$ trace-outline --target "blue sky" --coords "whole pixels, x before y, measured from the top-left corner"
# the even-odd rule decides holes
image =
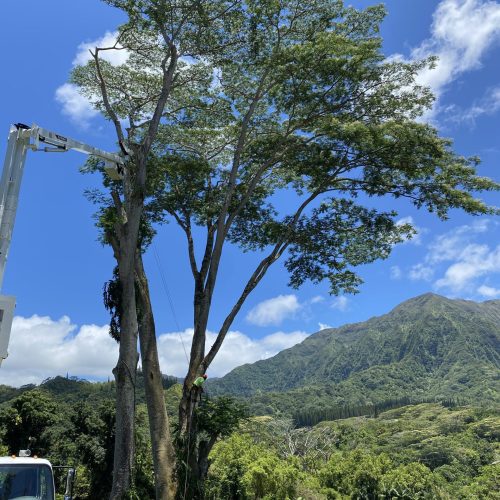
[[[58,155],[29,152],[16,224],[2,293],[18,297],[9,356],[0,369],[0,383],[19,385],[63,373],[95,379],[107,379],[116,361],[117,347],[107,334],[108,315],[102,304],[102,288],[114,265],[110,250],[99,245],[92,217],[94,209],[82,194],[86,188],[98,185],[99,179],[77,173],[85,158],[77,152]],[[403,300],[430,291],[447,296],[481,301],[500,298],[500,219],[491,217],[471,217],[454,210],[445,223],[402,202],[395,205],[401,219],[413,222],[420,231],[416,239],[395,248],[390,258],[358,269],[365,282],[359,295],[334,298],[328,296],[328,285],[307,285],[298,291],[287,288],[287,274],[279,262],[247,301],[210,373],[219,376],[237,365],[267,357],[325,327],[360,321],[385,313]],[[500,181],[500,69],[500,2],[475,0],[387,0],[388,17],[381,28],[386,56],[410,59],[436,54],[441,58],[435,70],[419,77],[437,93],[436,105],[424,118],[436,124],[442,135],[453,139],[458,154],[481,156],[480,174]],[[10,122],[35,123],[103,149],[115,149],[113,131],[66,82],[73,64],[85,60],[87,47],[95,45],[95,40],[112,39],[115,28],[124,20],[122,14],[97,0],[52,0],[45,2],[1,2],[0,28],[2,77],[1,86],[0,125],[6,138]],[[192,310],[192,286],[183,238],[173,225],[160,229],[155,245],[176,313],[172,315],[153,250],[145,256],[156,314],[162,371],[183,376],[186,362],[180,339],[189,345]],[[227,248],[209,327],[215,332],[241,288],[243,278],[255,258]],[[483,197],[491,204],[500,205],[499,193]],[[352,3],[359,7],[371,6],[372,1],[360,0]],[[0,145],[0,159],[5,153],[6,139]]]

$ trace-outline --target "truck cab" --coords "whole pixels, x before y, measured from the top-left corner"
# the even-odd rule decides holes
[[[34,457],[13,457],[0,457],[0,500],[55,500],[55,493],[53,469],[51,463],[47,460]]]

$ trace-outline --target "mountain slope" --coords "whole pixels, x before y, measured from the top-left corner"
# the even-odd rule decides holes
[[[396,397],[435,398],[458,397],[476,401],[499,401],[500,337],[500,301],[477,302],[450,299],[429,293],[404,302],[387,314],[364,322],[321,331],[312,335],[300,344],[281,352],[272,358],[236,368],[228,374],[210,385],[211,393],[253,397],[254,402],[269,402],[272,393],[272,399],[291,402],[305,399],[310,403],[323,404],[326,396],[327,404],[360,403],[375,402]]]

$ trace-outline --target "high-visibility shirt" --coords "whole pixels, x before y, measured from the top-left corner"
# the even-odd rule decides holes
[[[205,378],[200,376],[194,381],[193,385],[197,387],[201,387],[204,383],[205,382]]]

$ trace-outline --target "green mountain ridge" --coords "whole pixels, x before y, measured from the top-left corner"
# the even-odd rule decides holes
[[[315,333],[299,344],[281,352],[271,358],[238,367],[208,386],[212,394],[228,394],[251,399],[253,409],[259,413],[268,413],[273,406],[289,412],[299,404],[317,408],[345,404],[369,404],[395,398],[410,397],[416,400],[458,398],[476,403],[499,403],[500,343],[500,299],[479,303],[467,300],[451,299],[428,293],[403,302],[388,313],[365,321]]]

